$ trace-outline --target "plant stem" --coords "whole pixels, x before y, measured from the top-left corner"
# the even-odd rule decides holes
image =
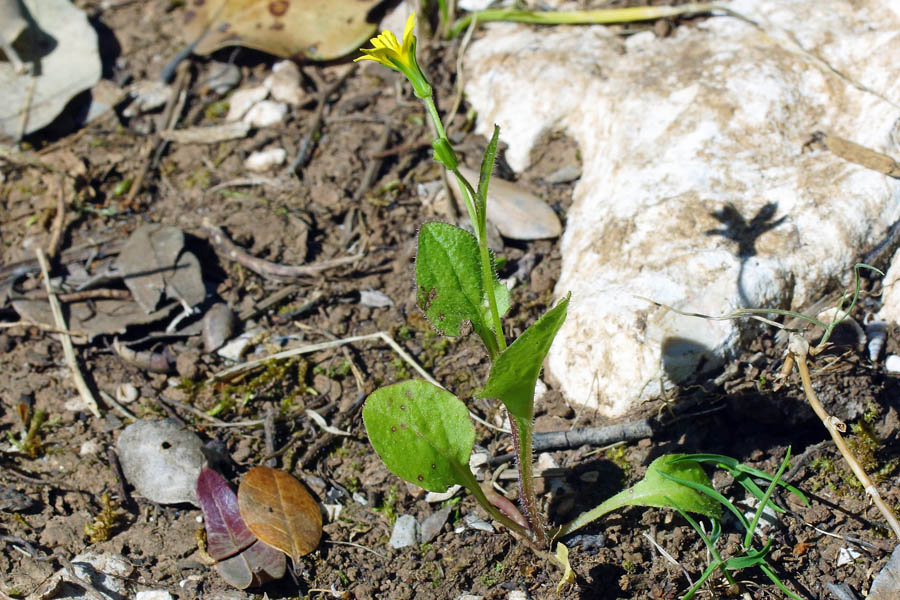
[[[807,342],[798,336],[792,335],[789,347],[789,356],[793,358],[798,371],[807,400],[830,434],[839,451],[882,515],[887,521],[895,536],[900,540],[900,524],[894,514],[881,497],[880,493],[845,442],[839,429],[845,427],[840,421],[828,414],[817,397],[813,388],[806,358],[809,350]]]
[[[459,479],[467,490],[474,496],[479,503],[489,514],[493,518],[518,535],[531,542],[529,533],[525,528],[503,513],[489,501],[472,473],[466,466],[453,465]]]
[[[534,484],[532,457],[532,426],[529,420],[515,416],[507,411],[516,452],[516,461],[519,475],[520,493],[525,517],[534,533],[538,544],[542,547],[548,547],[546,534],[537,505]]]

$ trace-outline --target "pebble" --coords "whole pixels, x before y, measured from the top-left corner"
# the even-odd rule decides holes
[[[285,103],[268,100],[262,100],[250,108],[242,121],[252,127],[263,128],[272,126],[282,122],[287,114],[287,106]]]
[[[204,315],[202,322],[202,337],[205,352],[210,353],[221,347],[234,333],[236,325],[236,318],[233,311],[225,303],[219,302],[210,307]]]
[[[467,594],[462,594],[455,599],[458,600],[483,600],[484,596],[479,595]]]
[[[308,100],[308,96],[300,85],[301,75],[298,65],[290,60],[284,60],[273,65],[271,74],[264,81],[264,85],[269,91],[274,100],[297,106],[304,104]]]
[[[262,172],[281,165],[286,161],[287,153],[285,149],[281,148],[273,148],[266,150],[253,152],[245,161],[244,165],[248,170]]]
[[[394,304],[393,300],[383,292],[375,290],[360,290],[360,303],[364,306],[376,308],[388,308],[393,306]]]
[[[198,365],[200,357],[198,352],[187,350],[179,353],[176,360],[176,372],[183,378],[192,380],[196,378],[199,373],[199,365]]]
[[[410,515],[401,515],[395,523],[389,543],[393,549],[400,549],[416,544],[418,524],[415,518]]]
[[[465,516],[464,521],[469,528],[487,532],[492,534],[495,530],[491,524],[477,515],[471,513]]]
[[[515,183],[492,177],[489,184],[487,207],[487,219],[497,227],[503,237],[518,240],[533,240],[559,237],[563,229],[559,217],[547,203]],[[479,175],[473,170],[460,166],[459,170],[473,185],[477,185]],[[454,185],[450,187],[460,203],[458,186]]]
[[[83,457],[91,455],[98,454],[102,448],[100,444],[93,440],[87,440],[81,444],[79,455]]]
[[[242,119],[253,106],[266,98],[268,94],[268,90],[262,86],[251,88],[247,88],[235,91],[229,98],[229,111],[225,121],[236,121]]]
[[[232,340],[217,351],[217,354],[223,358],[237,362],[241,360],[253,340],[259,335],[262,330],[259,327],[245,332]]]
[[[447,520],[453,507],[447,506],[433,513],[423,521],[420,530],[420,543],[427,543],[434,539],[440,532]]]
[[[135,600],[173,600],[172,594],[164,590],[146,590],[135,593]]]
[[[240,69],[234,64],[214,61],[210,64],[209,71],[209,75],[203,83],[204,87],[219,95],[223,95],[235,88],[240,84],[242,77]]]
[[[507,597],[507,600],[529,600],[529,596],[528,596],[527,592],[520,590],[514,590],[510,591]]]
[[[139,391],[133,384],[127,383],[120,383],[115,389],[115,397],[118,402],[125,405],[130,404],[137,400],[139,396]]]
[[[896,355],[888,355],[885,360],[885,368],[887,372],[893,374],[900,373],[900,356]]]

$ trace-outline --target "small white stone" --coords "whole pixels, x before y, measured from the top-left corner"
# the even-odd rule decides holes
[[[339,504],[324,504],[323,506],[325,510],[328,522],[334,522],[340,515],[343,509],[343,506]]]
[[[170,593],[164,590],[144,590],[136,593],[135,600],[172,600],[173,598]]]
[[[101,448],[100,444],[93,440],[89,440],[82,443],[81,447],[79,452],[80,456],[87,456],[96,454],[100,452]]]
[[[760,531],[765,532],[772,528],[773,526],[778,524],[779,519],[778,514],[769,503],[764,510],[758,522],[757,527]],[[745,504],[751,508],[743,514],[748,522],[752,522],[760,502],[753,496],[746,496]]]
[[[395,549],[399,549],[416,544],[417,537],[418,524],[413,516],[409,515],[401,515],[395,523],[389,543]]]
[[[242,119],[253,106],[266,98],[268,94],[268,90],[262,86],[251,88],[247,88],[235,91],[228,99],[229,105],[229,111],[225,121],[236,121]]]
[[[367,498],[358,492],[353,492],[352,499],[359,504],[363,506],[367,506],[368,502]]]
[[[484,596],[479,595],[467,594],[463,594],[456,598],[456,600],[483,600]]]
[[[470,513],[464,517],[464,521],[469,528],[490,533],[495,531],[493,527],[490,523],[478,516],[472,513]]]
[[[244,166],[249,170],[260,172],[269,170],[274,167],[280,166],[285,162],[287,154],[285,149],[281,148],[273,148],[266,150],[253,152],[244,162]]]
[[[900,356],[896,355],[888,355],[885,360],[885,368],[888,373],[900,373]]]
[[[264,81],[264,85],[270,92],[274,100],[298,106],[308,101],[308,96],[300,85],[301,75],[299,68],[293,61],[286,60],[276,63],[272,68],[272,73]]]
[[[139,398],[139,390],[132,383],[121,383],[115,387],[115,399],[122,404],[130,404]]]
[[[838,567],[853,563],[856,559],[860,557],[860,553],[848,547],[843,547],[839,549],[836,565]]]
[[[240,361],[246,351],[253,340],[261,333],[262,329],[256,328],[245,332],[230,341],[216,352],[220,357],[237,362]]]
[[[268,100],[262,100],[249,109],[242,121],[252,127],[261,128],[269,127],[283,122],[287,112],[287,106],[285,103]]]
[[[507,600],[529,600],[529,596],[528,596],[527,592],[520,590],[514,590],[510,591],[507,597]]]
[[[388,295],[383,292],[375,290],[360,290],[360,303],[364,306],[376,308],[388,308],[393,306],[394,302]]]

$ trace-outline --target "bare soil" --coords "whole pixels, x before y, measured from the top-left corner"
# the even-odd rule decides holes
[[[470,497],[459,501],[438,537],[429,543],[394,551],[388,543],[396,515],[409,514],[421,520],[440,507],[388,472],[369,446],[359,413],[359,399],[379,386],[413,376],[411,370],[382,342],[362,342],[305,356],[285,366],[275,382],[254,375],[233,385],[203,383],[229,364],[215,354],[204,354],[197,338],[163,338],[148,349],[167,347],[178,357],[178,373],[155,374],[122,360],[112,349],[112,336],[100,336],[75,350],[90,388],[112,394],[121,383],[135,385],[140,397],[126,408],[141,418],[174,416],[231,457],[224,473],[234,481],[268,454],[262,425],[222,427],[275,414],[276,465],[303,480],[320,502],[344,505],[340,518],[326,524],[322,544],[296,566],[294,575],[246,593],[231,589],[201,559],[196,540],[200,510],[190,505],[160,506],[136,496],[130,504],[108,456],[128,419],[107,405],[98,419],[81,404],[58,339],[43,327],[21,323],[9,303],[1,306],[0,430],[19,437],[18,406],[30,403],[49,414],[33,457],[6,443],[0,463],[0,588],[7,596],[25,597],[74,556],[87,550],[120,555],[135,567],[130,580],[177,597],[333,597],[445,599],[468,593],[499,599],[521,590],[531,598],[678,599],[707,566],[706,550],[697,534],[673,510],[629,508],[590,526],[571,556],[578,582],[555,591],[560,572],[502,531],[488,533],[463,527],[464,516],[481,511]],[[414,304],[413,269],[416,230],[424,221],[453,219],[446,204],[433,200],[440,172],[432,160],[423,110],[396,75],[382,68],[357,68],[327,100],[320,134],[312,135],[317,91],[344,76],[348,62],[302,66],[310,100],[276,127],[252,131],[246,139],[209,145],[157,145],[160,112],[125,119],[117,111],[75,131],[62,126],[27,140],[26,148],[64,176],[25,162],[2,162],[2,264],[33,258],[33,247],[48,245],[60,188],[67,204],[62,249],[121,240],[145,222],[176,225],[188,233],[188,246],[199,256],[209,296],[203,310],[219,299],[245,315],[238,330],[264,329],[247,359],[290,347],[385,330],[446,387],[469,399],[487,374],[487,359],[472,339],[440,339]],[[774,541],[771,562],[788,587],[806,598],[829,598],[827,582],[845,582],[862,597],[896,543],[803,399],[794,375],[780,391],[772,391],[785,346],[772,331],[762,330],[723,371],[642,407],[621,421],[649,418],[660,424],[652,438],[600,450],[586,447],[552,452],[561,469],[556,483],[541,482],[541,501],[551,522],[561,523],[640,478],[649,462],[665,452],[722,453],[773,473],[791,446],[790,480],[810,497],[810,507],[784,495],[790,513],[766,534]],[[899,505],[898,381],[852,342],[817,358],[814,381],[826,407],[849,424],[863,423],[850,437],[893,508]],[[75,1],[93,16],[106,48],[104,77],[118,83],[155,78],[183,43],[176,37],[181,9],[167,0],[126,3],[105,10],[99,1]],[[551,305],[559,266],[558,240],[528,242],[503,241],[501,277],[517,276],[507,336],[517,335]],[[295,265],[360,254],[349,264],[290,283],[267,280],[218,252],[201,223],[206,219],[223,229],[235,243],[267,261]],[[579,161],[571,141],[549,134],[531,170],[517,182],[545,198],[565,221],[573,184],[546,184],[548,176]],[[228,100],[203,87],[213,67],[209,58],[193,57],[189,63],[179,127],[218,124],[217,103]],[[313,143],[310,159],[291,176],[244,185],[243,159],[256,148],[284,147],[291,161],[307,138]],[[536,413],[539,432],[608,424],[603,418],[568,405],[550,381]],[[457,42],[421,43],[423,62],[444,105],[455,95]],[[214,58],[239,64],[245,87],[261,83],[275,60],[259,52],[222,50]],[[467,132],[466,103],[448,121],[465,162],[476,167],[486,140]],[[83,529],[99,514],[104,492],[121,505],[110,539],[91,544]],[[773,598],[782,595],[760,572],[740,573],[745,598]],[[491,456],[509,452],[510,438],[478,424],[476,443]],[[42,290],[39,273],[32,269],[7,280],[19,294]],[[305,414],[310,408],[352,435],[327,437]],[[725,521],[723,552],[732,556],[741,544],[735,522]],[[115,194],[118,183],[136,178],[147,164],[146,177],[134,198]],[[211,410],[237,389],[244,394],[210,420],[182,407]],[[359,295],[364,290],[383,291],[394,303],[388,307],[364,306]],[[497,406],[473,400],[469,407],[490,424],[502,417]],[[164,329],[167,322],[130,328],[121,339],[136,340]],[[872,297],[857,310],[860,320],[877,308],[878,282],[865,282]],[[713,478],[721,492],[741,500],[737,487],[719,472]],[[732,594],[719,576],[703,592],[710,598]],[[253,309],[291,284],[291,291],[272,307]],[[53,262],[53,274],[62,274],[71,264],[64,258]],[[850,563],[838,563],[843,548],[859,553]],[[897,351],[896,330],[889,331],[888,352]],[[514,498],[515,480],[500,480]],[[673,564],[658,552],[651,540],[678,562]]]

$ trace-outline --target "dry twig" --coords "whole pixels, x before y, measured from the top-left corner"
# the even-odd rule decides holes
[[[65,359],[71,370],[76,387],[85,404],[96,418],[101,418],[98,405],[86,383],[78,366],[71,338],[67,333],[60,333],[58,336],[63,347]],[[42,248],[37,247],[35,251],[41,270],[48,299],[57,326],[60,330],[67,331],[67,326],[58,300],[51,286],[47,259]]]

